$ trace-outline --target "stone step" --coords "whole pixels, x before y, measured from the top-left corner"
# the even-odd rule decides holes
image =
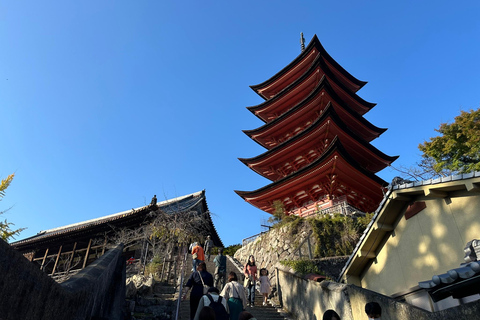
[[[175,294],[175,287],[174,287],[171,285],[156,283],[154,287],[154,293],[157,294]]]

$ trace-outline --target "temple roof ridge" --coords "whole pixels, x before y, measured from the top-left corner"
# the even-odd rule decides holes
[[[100,217],[71,224],[46,230],[40,231],[39,234],[48,233],[57,231],[68,228],[99,221],[104,220],[108,220],[115,217],[124,215],[129,213],[133,211],[138,211],[146,208],[150,206],[150,205],[143,206],[120,212]],[[160,202],[157,202],[157,206],[161,207],[166,206],[172,203],[185,199],[189,197],[196,197],[201,195],[206,191],[204,190],[201,191],[182,196],[170,199],[165,200]]]
[[[21,245],[21,244],[42,238],[70,232],[76,230],[87,228],[96,225],[98,225],[126,217],[140,214],[153,206],[151,204],[143,206],[93,219],[91,219],[63,226],[41,231],[30,237],[11,243],[13,245]],[[157,207],[166,211],[175,212],[177,208],[171,208],[170,205],[178,205],[183,201],[187,201],[180,210],[195,207],[200,202],[206,200],[205,193],[205,188],[204,190],[162,201],[156,204]]]

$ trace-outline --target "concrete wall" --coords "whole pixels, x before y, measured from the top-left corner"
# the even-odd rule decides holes
[[[463,249],[467,242],[480,237],[480,196],[462,195],[444,199],[417,199],[426,203],[426,208],[408,220],[402,217],[397,225],[393,236],[391,236],[361,280],[362,287],[388,295],[392,295],[399,292],[403,292],[418,285],[418,282],[431,279],[433,275],[441,274],[458,267],[463,261],[464,254]]]
[[[278,281],[278,302],[297,319],[308,320],[315,320],[322,319],[323,313],[329,309],[335,310],[340,316],[342,320],[363,320],[367,318],[364,312],[364,307],[367,302],[374,301],[378,302],[382,308],[382,320],[403,320],[407,319],[422,320],[461,319],[480,319],[480,300],[442,311],[432,313],[398,301],[372,291],[355,286],[325,281],[320,283],[305,279],[295,274],[290,269],[277,265],[276,269]]]
[[[64,283],[58,284],[40,270],[37,265],[30,262],[4,241],[0,241],[0,319],[4,320],[15,319],[36,319],[40,320],[71,319],[121,319],[123,306],[125,299],[125,262],[121,255],[123,248],[122,244],[109,251],[94,263]]]

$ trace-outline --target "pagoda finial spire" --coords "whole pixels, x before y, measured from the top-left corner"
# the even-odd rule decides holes
[[[303,36],[303,32],[301,32],[300,36],[302,37],[300,37],[301,51],[303,52],[305,49],[305,40]]]

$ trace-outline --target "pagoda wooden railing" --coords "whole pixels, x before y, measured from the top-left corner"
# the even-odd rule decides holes
[[[364,215],[366,214],[362,212],[356,208],[350,205],[347,201],[343,201],[333,205],[333,206],[323,209],[319,210],[317,214],[325,215],[327,214],[331,215],[335,214],[339,214],[347,216],[358,215]]]

